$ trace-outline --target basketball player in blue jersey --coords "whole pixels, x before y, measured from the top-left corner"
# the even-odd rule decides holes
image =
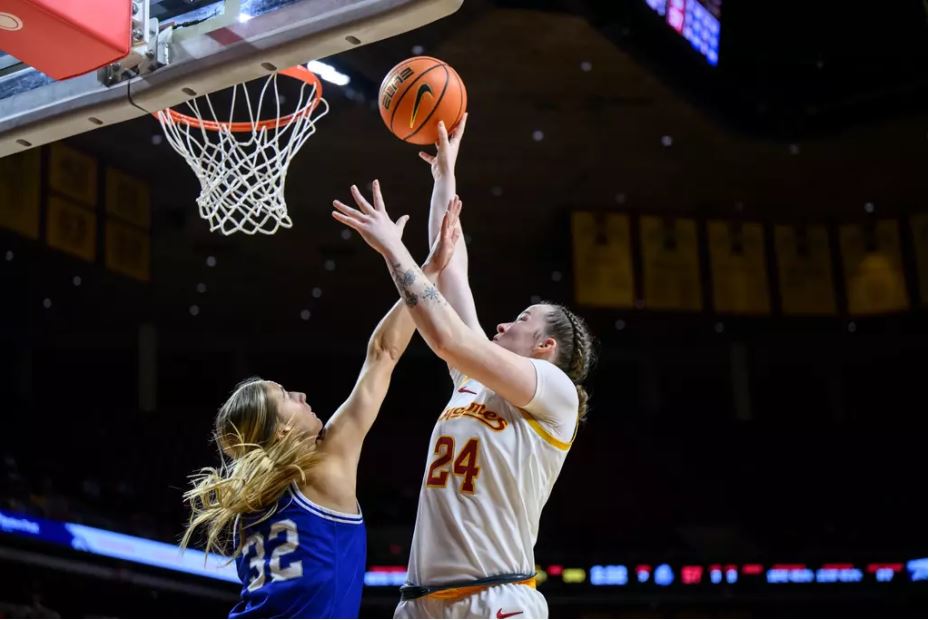
[[[352,393],[324,425],[307,402],[304,393],[288,390],[276,382],[253,378],[240,383],[219,411],[215,423],[215,440],[220,451],[221,466],[206,468],[193,476],[193,487],[184,494],[192,512],[181,545],[186,548],[196,531],[204,530],[206,551],[233,552],[242,587],[240,600],[229,613],[231,618],[355,618],[359,612],[366,558],[366,535],[362,514],[356,498],[356,473],[363,441],[374,421],[387,391],[393,369],[411,339],[415,326],[402,300],[397,302],[376,328],[369,341],[365,361]],[[443,221],[442,233],[422,269],[435,280],[450,259],[460,235],[457,210],[452,210]],[[407,218],[403,217],[393,224],[401,235]]]

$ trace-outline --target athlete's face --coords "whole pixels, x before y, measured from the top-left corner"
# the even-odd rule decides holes
[[[529,307],[519,314],[513,322],[497,324],[497,332],[493,338],[494,342],[512,352],[528,357],[547,359],[553,356],[556,343],[554,339],[545,335],[546,329],[546,316],[551,310],[550,306],[542,304],[537,304]]]
[[[289,391],[279,384],[269,381],[265,385],[269,397],[274,404],[277,411],[280,425],[279,432],[298,432],[312,438],[318,437],[323,427],[323,423],[316,415],[306,401],[306,395],[301,392]]]

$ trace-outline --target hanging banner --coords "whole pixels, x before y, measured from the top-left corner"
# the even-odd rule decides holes
[[[776,225],[775,230],[775,245],[782,312],[786,315],[834,315],[837,309],[828,228],[819,225],[805,226]]]
[[[640,219],[640,233],[642,250],[645,308],[654,310],[698,311],[702,309],[702,299],[696,225],[694,220],[685,218],[663,218],[643,215]]]
[[[848,302],[848,312],[853,315],[866,315],[902,311],[909,308],[901,258],[898,221],[891,219],[861,225],[843,225],[840,230],[840,241]]]
[[[90,207],[95,207],[97,200],[97,162],[95,158],[80,152],[60,143],[51,144],[49,160],[49,173],[48,180],[50,189],[68,198]]]
[[[768,314],[770,310],[770,300],[765,255],[764,231],[761,224],[714,220],[707,223],[707,229],[714,304],[716,312],[740,314]]]
[[[633,308],[635,298],[629,219],[628,215],[585,212],[573,212],[572,224],[575,300],[580,305],[617,308]]]
[[[49,246],[90,262],[94,261],[96,254],[96,216],[94,212],[58,196],[49,196],[46,229],[46,241]]]
[[[146,182],[109,166],[106,171],[105,207],[108,215],[148,230],[150,226],[150,206],[149,187]]]
[[[107,269],[146,282],[150,280],[150,238],[147,233],[134,227],[123,224],[111,219],[106,222],[105,231],[105,262]]]
[[[40,207],[40,149],[32,149],[24,152],[0,158],[0,227],[13,231],[25,237],[36,240],[39,238]]]

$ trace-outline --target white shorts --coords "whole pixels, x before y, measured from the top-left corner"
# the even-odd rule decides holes
[[[514,584],[502,584],[490,587],[460,599],[448,600],[426,597],[400,602],[394,613],[394,618],[400,619],[413,618],[471,618],[500,619],[511,618],[518,620],[529,618],[548,619],[548,606],[545,597],[535,589],[526,585]]]

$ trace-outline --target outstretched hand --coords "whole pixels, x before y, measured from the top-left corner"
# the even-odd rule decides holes
[[[439,140],[435,144],[437,151],[435,156],[423,151],[419,151],[419,156],[430,165],[434,179],[451,176],[454,172],[461,141],[464,134],[469,114],[465,113],[460,121],[449,134],[444,122],[440,121],[438,125]]]
[[[353,208],[337,200],[333,200],[333,205],[336,210],[332,212],[332,217],[341,223],[357,231],[368,244],[382,255],[386,255],[391,248],[396,248],[398,244],[402,246],[402,233],[409,218],[406,214],[393,222],[387,213],[378,180],[372,183],[373,205],[367,201],[355,185],[351,185],[351,192],[358,208]]]

